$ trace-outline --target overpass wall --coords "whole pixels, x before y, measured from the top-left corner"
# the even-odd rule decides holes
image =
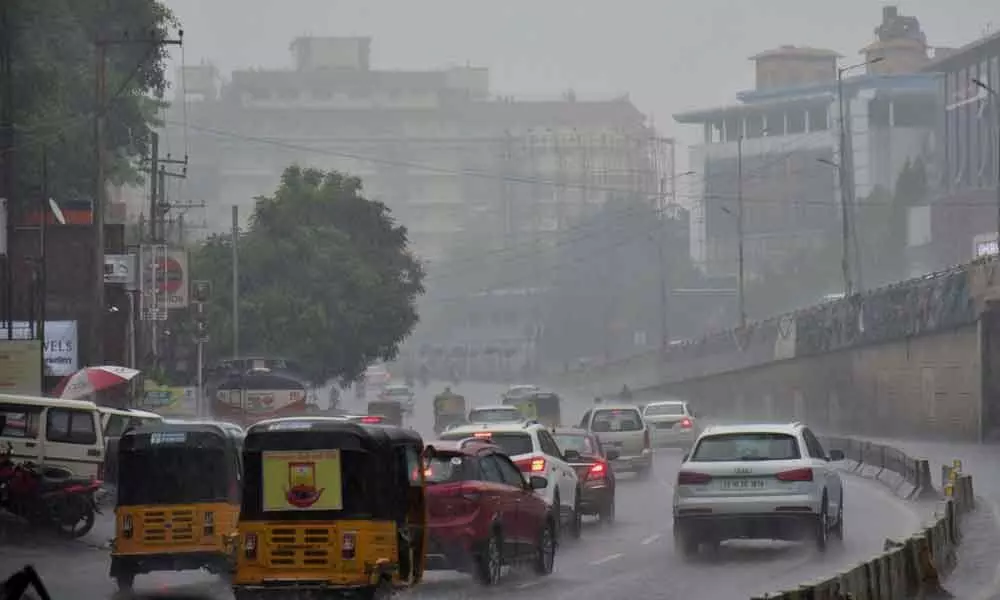
[[[620,362],[556,375],[551,383],[591,395],[612,395],[626,383],[639,398],[672,395],[690,398],[712,414],[748,418],[802,418],[828,429],[864,433],[976,440],[993,426],[983,420],[1000,422],[1000,410],[987,405],[1000,403],[1000,377],[991,374],[1000,371],[1000,326],[990,326],[996,318],[983,318],[989,301],[1000,296],[1000,260],[991,258],[859,295],[713,335],[657,353],[641,354]]]

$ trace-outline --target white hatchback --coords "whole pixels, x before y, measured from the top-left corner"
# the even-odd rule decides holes
[[[833,462],[843,459],[843,452],[834,450],[827,454],[819,440],[809,428],[799,423],[785,424],[709,426],[697,439],[690,454],[685,456],[679,471],[673,499],[673,530],[676,549],[684,556],[695,555],[703,542],[714,546],[727,539],[773,539],[790,540],[813,539],[820,551],[826,550],[829,534],[841,540],[843,533],[843,488],[841,478]]]

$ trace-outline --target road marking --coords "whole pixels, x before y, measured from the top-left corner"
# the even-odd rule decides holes
[[[644,539],[640,542],[643,545],[648,545],[654,542],[660,538],[662,534],[654,534]]]
[[[519,584],[515,587],[518,589],[524,589],[536,586],[541,584],[543,580],[537,580],[535,581],[531,581]]]
[[[602,558],[591,562],[590,565],[596,566],[607,563],[620,558],[624,556],[624,553],[615,553]]]

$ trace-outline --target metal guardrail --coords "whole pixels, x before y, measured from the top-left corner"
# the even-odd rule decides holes
[[[887,540],[883,553],[848,570],[822,580],[802,585],[798,589],[757,597],[751,600],[899,600],[918,597],[927,597],[942,592],[941,577],[955,567],[956,549],[961,540],[960,517],[975,509],[975,498],[971,476],[961,472],[961,461],[942,467],[941,492],[933,488],[928,460],[911,457],[895,447],[847,437],[825,437],[827,448],[842,450],[847,460],[853,463],[850,470],[871,476],[892,488],[896,494],[909,499],[940,499],[940,503],[931,522],[904,541]]]

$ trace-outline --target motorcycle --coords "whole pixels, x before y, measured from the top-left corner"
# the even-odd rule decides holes
[[[88,533],[94,526],[96,515],[100,512],[95,498],[102,485],[102,481],[76,477],[66,469],[40,466],[30,462],[18,464],[12,460],[13,445],[8,443],[7,451],[0,459],[0,507],[36,526],[54,526],[60,534],[73,538],[78,538]]]

